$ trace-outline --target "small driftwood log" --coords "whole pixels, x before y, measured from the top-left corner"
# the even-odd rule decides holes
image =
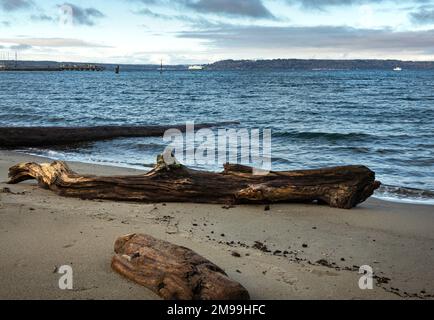
[[[186,202],[231,204],[254,203],[300,202],[307,203],[316,201],[335,207],[349,209],[366,200],[381,184],[375,180],[375,173],[364,166],[349,166],[312,170],[280,172],[271,172],[266,175],[252,175],[252,168],[244,166],[226,164],[223,173],[218,173],[193,170],[179,164],[166,164],[163,156],[159,156],[156,167],[148,173],[134,176],[113,176],[109,177],[86,175],[80,175],[74,172],[63,162],[56,161],[51,164],[23,163],[10,168],[9,172],[10,184],[14,184],[31,179],[36,179],[42,187],[47,188],[62,196],[77,197],[84,199],[100,199],[124,201],[157,202]]]
[[[60,145],[67,145],[100,140],[106,140],[123,137],[144,137],[163,136],[165,131],[169,129],[177,129],[181,131],[185,131],[186,125],[173,125],[171,126],[106,126],[84,127],[0,127],[0,147],[8,148],[25,147],[34,147]],[[220,126],[231,124],[237,124],[237,122],[223,122],[219,123],[213,123],[195,124],[193,128],[198,129]]]
[[[112,259],[112,269],[129,279],[148,288],[163,298],[169,300],[249,300],[249,294],[245,288],[238,283],[229,279],[223,270],[208,260],[189,249],[142,234],[132,234],[117,238],[114,248],[116,254]]]

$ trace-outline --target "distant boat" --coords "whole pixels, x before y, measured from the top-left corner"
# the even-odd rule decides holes
[[[189,66],[188,70],[194,71],[203,70],[204,68],[203,66],[197,65],[192,65],[194,66]]]
[[[394,71],[402,71],[402,68],[398,67],[397,67],[392,70]]]

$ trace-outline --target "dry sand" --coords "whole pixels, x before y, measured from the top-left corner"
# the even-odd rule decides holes
[[[150,204],[90,201],[60,197],[49,191],[38,188],[33,181],[11,186],[5,184],[8,168],[16,163],[32,161],[45,162],[49,160],[11,152],[0,151],[0,190],[7,186],[13,193],[0,192],[0,299],[159,299],[152,292],[123,278],[111,270],[110,261],[113,254],[113,243],[119,235],[136,232],[144,233],[191,248],[226,270],[229,276],[243,284],[254,299],[371,299],[432,298],[434,293],[434,206],[391,203],[373,199],[352,210],[333,209],[325,206],[292,204],[272,205],[269,211],[264,211],[264,206],[245,205],[227,209],[219,205],[179,204]],[[71,167],[78,172],[102,175],[141,173],[135,170],[70,162]],[[74,290],[65,292],[57,287],[60,275],[54,272],[60,265],[72,265],[74,273]],[[359,275],[357,266],[371,265],[376,277],[374,290],[360,290],[358,286]],[[261,250],[255,240],[265,245]],[[241,257],[232,256],[235,250]]]

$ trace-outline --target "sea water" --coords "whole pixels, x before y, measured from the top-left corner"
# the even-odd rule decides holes
[[[240,121],[231,128],[272,129],[272,170],[288,170],[340,165],[363,164],[374,170],[383,187],[376,193],[377,197],[402,201],[434,203],[434,71],[236,71],[164,72],[140,71],[124,72],[118,75],[108,72],[0,72],[0,126],[67,126],[183,124],[187,121],[204,122]],[[167,145],[161,137],[120,139],[53,148],[27,148],[18,151],[64,160],[71,160],[144,169],[149,169]],[[209,170],[222,170],[219,165],[205,165],[198,168]]]

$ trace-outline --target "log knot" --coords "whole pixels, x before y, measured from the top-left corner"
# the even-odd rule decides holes
[[[175,158],[175,157],[173,153],[168,153],[164,153],[157,156],[157,161],[154,167],[154,171],[171,171],[181,169],[185,167]]]

